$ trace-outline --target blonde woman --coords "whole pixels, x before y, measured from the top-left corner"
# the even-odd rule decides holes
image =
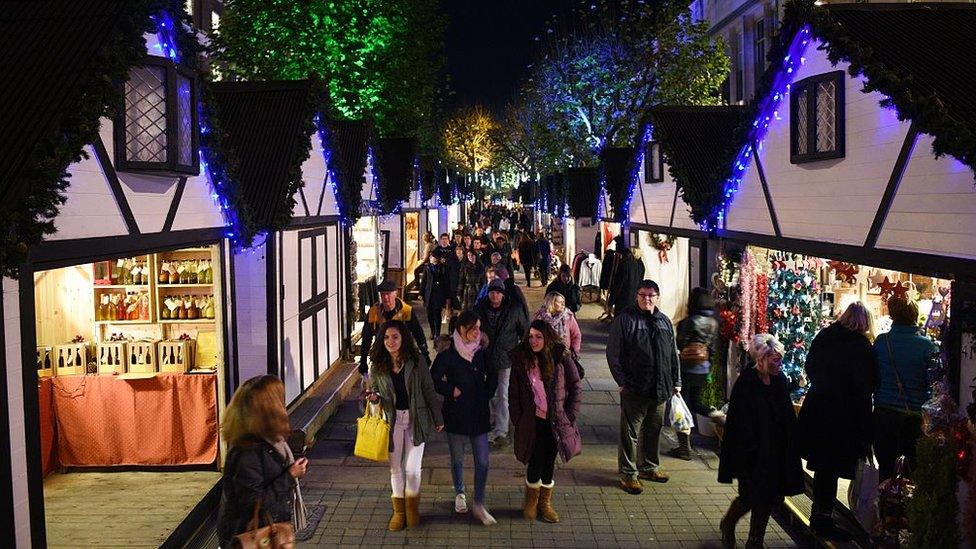
[[[557,292],[550,292],[546,294],[543,306],[536,312],[534,319],[545,320],[561,338],[565,346],[570,352],[573,358],[577,358],[581,350],[581,332],[577,321],[573,312],[566,307],[566,301],[564,296]]]
[[[223,494],[218,523],[218,534],[221,547],[231,547],[234,536],[247,531],[256,503],[260,502],[262,518],[266,513],[274,523],[291,521],[295,517],[297,529],[304,528],[304,512],[297,481],[305,475],[308,461],[303,457],[296,460],[284,439],[290,432],[288,415],[284,404],[285,392],[283,382],[275,376],[267,375],[250,379],[241,385],[233,396],[225,414],[222,431],[230,449],[227,456],[223,476]],[[267,526],[265,519],[261,518],[258,526]]]
[[[750,351],[756,366],[745,370],[738,378],[732,390],[720,458],[718,482],[731,484],[733,479],[738,479],[738,497],[733,500],[720,525],[723,547],[735,548],[735,525],[743,516],[751,511],[749,536],[746,547],[762,547],[766,528],[772,508],[782,503],[785,496],[803,493],[804,485],[800,457],[789,449],[796,421],[787,380],[780,370],[785,350],[783,344],[770,334],[758,334],[752,341]]]
[[[807,467],[814,472],[811,528],[819,536],[842,541],[851,539],[850,535],[835,524],[831,516],[839,478],[853,479],[858,460],[870,454],[872,439],[872,399],[876,367],[876,361],[871,342],[873,327],[873,316],[863,303],[855,302],[850,305],[836,321],[819,332],[813,340],[805,365],[806,374],[811,384],[799,416],[799,425],[802,457],[807,458]]]

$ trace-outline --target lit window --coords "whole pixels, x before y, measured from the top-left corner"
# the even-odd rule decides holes
[[[791,85],[791,163],[799,163],[844,157],[844,71],[836,71],[801,80]]]
[[[645,183],[659,183],[664,181],[663,168],[663,161],[660,143],[652,140],[647,143],[644,156],[644,167]]]
[[[766,66],[766,22],[763,17],[755,21],[754,32],[754,58],[755,80],[756,91],[761,87],[762,81]]]
[[[121,171],[137,171],[191,174],[198,174],[196,91],[194,74],[166,59],[152,56],[146,58],[144,65],[132,69],[123,89],[124,106],[115,123],[116,168]]]

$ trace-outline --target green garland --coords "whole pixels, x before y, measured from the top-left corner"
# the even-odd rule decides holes
[[[652,245],[656,250],[666,252],[672,249],[677,239],[677,237],[673,235],[666,235],[663,241],[658,233],[652,233],[650,237]]]
[[[917,486],[909,503],[907,512],[910,532],[910,547],[922,549],[953,549],[959,546],[959,529],[956,521],[958,513],[958,502],[956,496],[956,487],[959,479],[956,470],[955,458],[958,448],[953,437],[948,437],[947,443],[943,446],[934,438],[922,436],[916,445],[917,466],[910,476]]]
[[[160,7],[158,2],[128,2],[106,40],[89,61],[84,74],[55,117],[56,123],[33,147],[18,178],[28,182],[28,192],[15,199],[15,203],[0,218],[0,228],[3,238],[0,248],[0,273],[11,278],[19,277],[19,266],[27,260],[30,247],[41,242],[43,238],[56,232],[55,219],[67,198],[65,193],[69,185],[69,166],[88,157],[83,148],[98,138],[101,118],[114,116],[122,102],[121,89],[115,84],[127,80],[129,69],[143,60],[145,53],[144,33],[154,31],[149,15]]]

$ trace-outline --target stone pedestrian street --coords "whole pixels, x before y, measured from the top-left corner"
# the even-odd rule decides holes
[[[499,523],[485,528],[469,515],[456,515],[446,439],[441,436],[427,444],[423,464],[420,527],[393,533],[386,530],[391,511],[388,464],[371,462],[352,456],[358,407],[357,401],[348,400],[320,432],[309,456],[311,461],[303,488],[307,505],[324,506],[324,516],[312,538],[303,545],[330,547],[444,546],[456,547],[720,547],[719,522],[735,493],[734,487],[716,482],[718,461],[714,439],[695,439],[699,456],[690,463],[662,456],[664,469],[672,475],[665,485],[645,481],[643,495],[628,495],[618,487],[616,470],[619,411],[619,396],[603,355],[609,326],[596,320],[602,309],[596,304],[585,304],[579,315],[583,338],[582,361],[586,370],[580,426],[584,442],[583,453],[567,464],[557,464],[554,505],[562,520],[557,524],[526,521],[521,515],[525,467],[515,459],[511,446],[492,451],[486,504]],[[772,519],[765,538],[768,547],[792,547],[798,544]],[[533,312],[543,300],[543,290],[535,280],[532,288],[525,288],[521,273],[516,273]],[[466,485],[472,498],[473,465],[469,454],[466,464]],[[748,516],[739,524],[737,539],[743,544],[747,536]],[[664,441],[662,451],[673,445]]]

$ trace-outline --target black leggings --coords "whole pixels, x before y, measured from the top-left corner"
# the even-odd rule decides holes
[[[922,420],[920,412],[911,414],[899,410],[895,410],[881,406],[876,406],[873,413],[874,423],[874,450],[877,458],[879,471],[879,483],[894,476],[897,457],[905,455],[909,472],[915,469],[916,465],[915,444],[922,435],[921,426]]]
[[[526,469],[526,481],[531,484],[538,482],[548,485],[552,484],[557,453],[556,443],[549,420],[535,417],[535,438],[532,452]]]
[[[435,337],[439,336],[441,332],[441,328],[443,308],[441,307],[429,307],[426,311],[431,334],[431,337]]]
[[[707,386],[707,374],[698,374],[686,372],[682,372],[682,392],[686,402],[693,412],[707,417],[711,410],[709,406],[705,405],[702,399],[705,390]]]
[[[816,471],[814,475],[813,484],[813,504],[812,515],[830,516],[837,498],[838,479],[838,475],[823,471]]]
[[[528,286],[531,286],[531,279],[532,265],[526,264],[522,264],[522,269],[523,269],[527,287]]]

